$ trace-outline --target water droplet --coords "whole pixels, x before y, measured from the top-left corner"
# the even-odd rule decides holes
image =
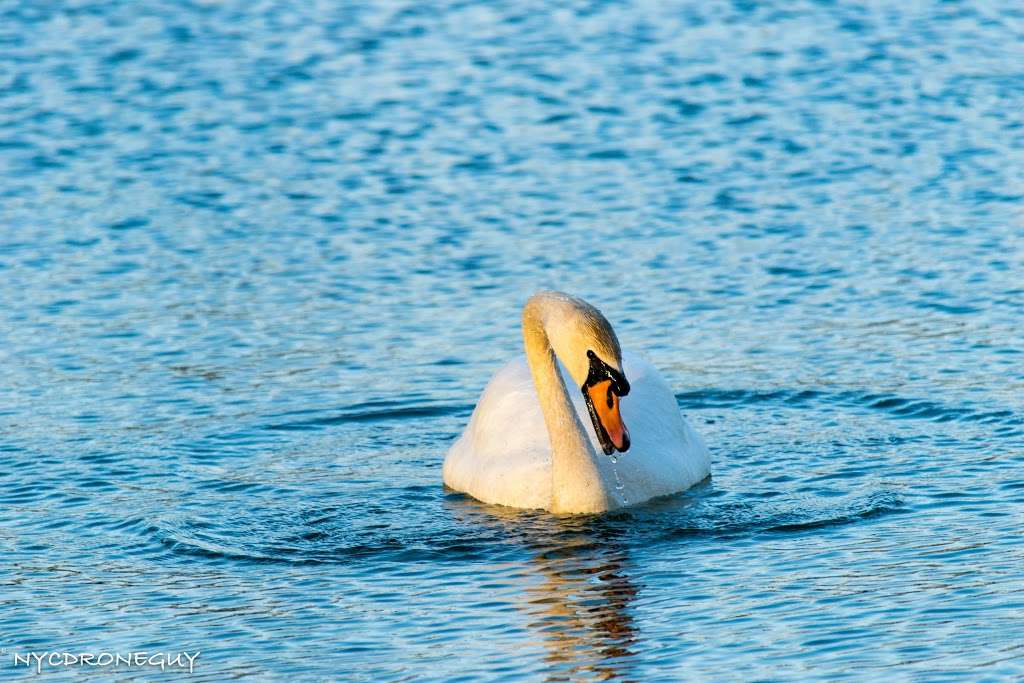
[[[620,499],[623,506],[629,505],[626,497],[622,492],[624,488],[624,485],[621,479],[616,465],[618,461],[617,455],[613,455],[609,458],[612,465],[612,472],[614,476],[614,487]]]

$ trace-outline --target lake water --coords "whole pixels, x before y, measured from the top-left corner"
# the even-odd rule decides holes
[[[1020,680],[1024,674],[1024,11],[1017,2],[764,2],[380,3],[198,1],[8,2],[0,2],[0,661],[9,674],[15,652],[201,652],[191,681],[246,676],[302,680]],[[683,496],[599,517],[562,518],[485,506],[441,487],[441,462],[492,372],[521,350],[519,307],[538,288],[560,288],[595,302],[615,325],[622,343],[658,365],[713,454],[712,478]],[[110,676],[110,669],[43,667],[52,679]],[[123,679],[181,679],[180,672],[133,668]]]

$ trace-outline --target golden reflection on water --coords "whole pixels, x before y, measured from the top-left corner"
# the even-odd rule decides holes
[[[512,539],[519,538],[531,553],[529,563],[520,569],[524,575],[522,599],[518,606],[527,618],[527,626],[544,652],[544,667],[549,681],[584,680],[630,681],[638,634],[631,606],[640,588],[632,581],[628,551],[616,538],[616,533],[594,517],[557,517],[546,513],[526,512],[484,504],[466,498],[451,506],[455,514],[473,516],[476,523],[499,523]]]
[[[535,557],[535,568],[543,580],[525,591],[524,608],[530,615],[529,627],[541,636],[547,653],[545,658],[553,670],[548,680],[586,679],[609,680],[624,679],[631,660],[637,635],[630,605],[638,592],[628,575],[628,559],[621,549],[600,547],[585,543],[540,553]]]

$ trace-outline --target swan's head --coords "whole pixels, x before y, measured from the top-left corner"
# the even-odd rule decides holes
[[[620,413],[619,399],[629,393],[630,387],[622,369],[621,351],[618,340],[609,322],[596,308],[584,301],[558,293],[546,292],[539,295],[547,298],[545,326],[553,350],[581,390],[589,411],[597,437],[605,454],[628,451],[630,444],[629,435]]]

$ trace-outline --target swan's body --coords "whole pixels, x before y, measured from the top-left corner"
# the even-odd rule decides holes
[[[614,333],[601,314],[584,302],[555,292],[543,292],[532,297],[524,309],[524,338],[528,356],[514,359],[496,373],[484,391],[462,436],[451,446],[444,463],[444,484],[484,502],[522,508],[540,508],[558,512],[600,512],[685,490],[708,476],[710,458],[706,447],[679,412],[674,396],[653,365],[632,354],[621,356]],[[591,423],[584,392],[565,387],[588,388],[588,351],[592,349],[611,369],[628,379],[618,407],[629,434],[617,438],[614,425],[610,432],[617,448],[611,449],[608,433],[598,436],[599,422]],[[608,457],[601,449],[627,451]],[[608,392],[608,407],[612,408],[612,391]]]

